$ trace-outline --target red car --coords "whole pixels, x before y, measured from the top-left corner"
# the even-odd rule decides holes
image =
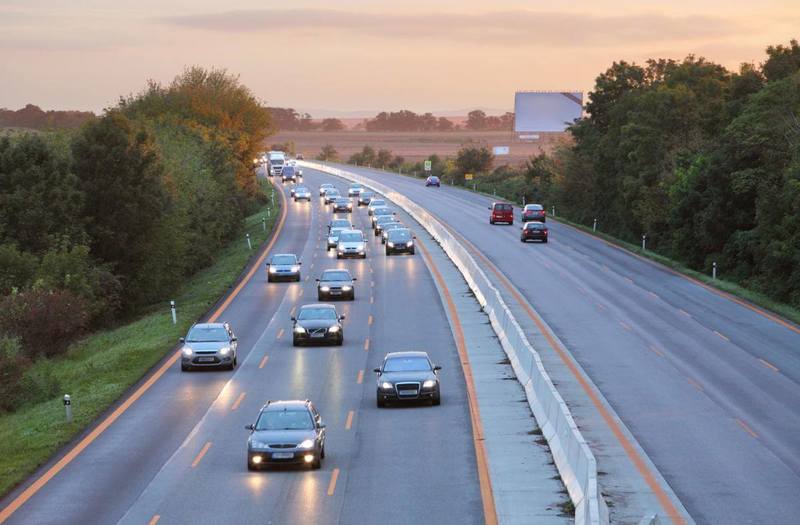
[[[507,224],[513,225],[514,220],[513,213],[513,208],[512,204],[495,202],[489,208],[491,211],[489,221],[491,225],[499,222],[509,223]]]
[[[521,219],[523,223],[530,221],[537,221],[546,222],[546,212],[544,208],[541,204],[526,204],[522,212]]]
[[[530,240],[539,240],[544,243],[548,243],[548,229],[545,224],[537,221],[533,221],[525,224],[522,228],[520,239],[521,242],[526,242]]]

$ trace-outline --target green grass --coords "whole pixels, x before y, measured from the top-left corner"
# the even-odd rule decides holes
[[[0,415],[0,496],[8,492],[88,426],[167,354],[192,323],[204,315],[232,285],[258,247],[267,237],[279,212],[277,196],[276,206],[267,205],[257,213],[247,218],[245,231],[222,251],[213,265],[190,278],[175,295],[178,315],[178,325],[172,324],[167,297],[162,308],[153,308],[150,313],[126,325],[92,334],[71,347],[64,357],[36,362],[28,373],[45,377],[60,387],[59,395],[47,401],[23,406],[14,413]],[[67,425],[61,395],[69,393],[73,401],[73,422]],[[250,233],[253,250],[247,248],[245,233]],[[262,228],[262,219],[269,210],[266,233]]]

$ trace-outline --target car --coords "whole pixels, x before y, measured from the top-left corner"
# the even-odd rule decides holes
[[[351,276],[350,272],[346,269],[326,269],[322,274],[320,278],[316,280],[318,297],[318,301],[330,300],[337,298],[355,300],[355,291],[354,283],[357,279]]]
[[[538,222],[527,222],[521,229],[521,233],[520,238],[521,242],[526,242],[530,240],[539,240],[544,243],[548,243],[548,229],[545,224],[537,221]]]
[[[440,187],[440,179],[436,176],[430,176],[426,178],[425,186],[428,187],[432,186],[439,187]]]
[[[359,194],[357,203],[359,207],[364,206],[368,206],[371,200],[374,195],[374,192],[364,190]]]
[[[336,227],[330,229],[328,233],[327,243],[327,247],[326,251],[327,251],[333,248],[336,248],[338,241],[339,234],[344,231],[351,229],[351,227],[343,228]]]
[[[250,433],[247,442],[247,469],[253,471],[273,465],[308,465],[313,469],[319,469],[325,456],[326,427],[318,411],[309,400],[288,400],[284,401],[269,401],[261,408],[254,424],[244,426]]]
[[[296,154],[296,159],[299,160],[304,160],[304,158],[303,154],[299,153]]]
[[[351,200],[345,197],[337,197],[332,204],[332,210],[334,213],[343,212],[348,213],[352,212],[352,208],[353,206]]]
[[[281,181],[284,183],[288,181],[297,182],[297,177],[296,168],[291,165],[285,165],[281,172]]]
[[[296,202],[302,200],[306,200],[310,202],[312,197],[311,192],[307,187],[303,186],[297,186],[294,191],[294,201]]]
[[[372,214],[371,221],[372,226],[374,229],[377,218],[381,216],[394,216],[394,213],[391,208],[387,207],[380,207],[374,209]]]
[[[490,224],[495,224],[499,222],[503,222],[512,225],[514,220],[513,215],[513,207],[511,204],[499,202],[495,202],[488,208],[491,211],[489,220]]]
[[[327,190],[326,191],[324,197],[323,195],[324,203],[327,205],[332,204],[336,199],[342,197],[337,188],[332,188]]]
[[[387,239],[388,233],[390,230],[401,228],[406,229],[407,227],[403,224],[398,221],[393,222],[389,222],[383,225],[381,229],[381,243],[385,244]]]
[[[377,237],[381,236],[383,225],[390,223],[396,223],[398,222],[393,215],[380,215],[376,217],[374,225],[374,235]]]
[[[232,370],[237,366],[237,338],[228,323],[196,323],[190,329],[186,337],[179,340],[182,344],[181,355],[181,371],[188,371],[195,368],[220,367]]]
[[[326,192],[330,189],[336,188],[333,184],[329,183],[324,183],[320,185],[319,190],[319,196],[324,196]]]
[[[385,247],[385,253],[387,256],[400,253],[407,253],[413,255],[415,254],[415,245],[414,240],[415,238],[408,229],[402,228],[389,230]]]
[[[348,196],[351,197],[356,197],[360,195],[360,194],[363,190],[363,186],[359,183],[351,183],[348,188]]]
[[[355,226],[351,223],[350,219],[334,218],[329,221],[328,226],[328,232],[334,228],[355,229]]]
[[[376,208],[385,207],[387,206],[387,202],[383,199],[378,199],[372,198],[368,206],[368,216],[372,216]]]
[[[276,254],[271,257],[270,262],[266,264],[268,278],[268,282],[275,282],[280,280],[301,281],[301,274],[300,269],[301,263],[295,254]]]
[[[327,304],[310,304],[301,306],[296,317],[292,317],[293,346],[300,346],[306,344],[333,344],[339,346],[343,345],[343,327],[341,322],[345,319],[345,315],[338,315],[335,306]]]
[[[339,233],[337,241],[336,250],[337,259],[349,257],[366,258],[366,241],[362,230],[344,230]]]
[[[432,405],[441,405],[441,393],[438,373],[442,366],[432,365],[427,353],[419,351],[389,352],[385,357],[381,367],[373,369],[377,376],[377,385],[376,398],[378,407],[384,407],[391,402],[403,402],[425,400],[429,400]]]
[[[521,220],[524,224],[529,221],[535,221],[546,222],[546,211],[541,204],[526,204],[521,213]]]

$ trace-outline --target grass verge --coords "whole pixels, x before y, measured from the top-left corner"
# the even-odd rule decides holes
[[[178,338],[186,332],[190,325],[205,314],[232,285],[257,249],[267,238],[279,213],[279,198],[274,205],[269,204],[246,219],[245,230],[222,251],[214,264],[191,277],[175,295],[178,315],[177,325],[172,324],[167,297],[161,307],[128,324],[93,334],[74,344],[64,356],[54,359],[37,361],[27,373],[46,377],[60,387],[59,396],[47,401],[23,406],[14,413],[0,415],[0,496],[4,495],[25,479],[57,451],[85,429],[173,348]],[[73,422],[67,425],[61,397],[65,392],[72,396]],[[253,250],[248,249],[244,233],[250,233]],[[268,212],[269,216],[264,230],[262,220]]]

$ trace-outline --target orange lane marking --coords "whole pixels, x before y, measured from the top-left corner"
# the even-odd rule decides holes
[[[736,418],[737,423],[754,438],[758,438],[758,434],[754,431],[742,420],[738,418]]]
[[[472,428],[473,444],[475,450],[485,525],[497,525],[498,522],[491,480],[489,473],[488,460],[484,442],[484,435],[469,357],[466,350],[465,336],[463,331],[455,304],[443,278],[434,263],[426,247],[423,242],[417,241],[430,270],[438,284],[446,300],[448,310],[452,321],[456,344],[465,380],[467,391],[467,397]]]
[[[650,350],[656,354],[661,357],[664,357],[664,355],[657,347],[653,345],[649,345],[649,350]]]
[[[726,336],[719,332],[715,330],[714,329],[714,333],[718,336],[726,341],[730,341],[730,339]]]
[[[621,327],[627,331],[632,331],[631,327],[629,325],[622,321],[619,321],[619,323],[621,326]]]
[[[180,351],[176,351],[137,389],[110,414],[94,428],[59,460],[5,507],[0,512],[0,524],[4,522],[17,510],[72,461],[87,447],[93,442],[147,391],[159,380],[168,369],[176,363],[180,356]],[[225,310],[230,303],[253,277],[276,242],[284,225],[287,214],[286,198],[283,192],[278,192],[282,200],[281,211],[281,216],[275,227],[274,233],[270,241],[247,274],[208,320],[213,323]]]
[[[364,344],[364,350],[367,351],[369,350],[370,342],[369,338],[366,338]]]
[[[647,292],[653,297],[657,299],[661,298],[659,296],[659,295],[654,292],[650,291]]]
[[[358,374],[357,375],[357,384],[362,384],[363,382],[364,374],[364,370],[359,370]]]
[[[335,491],[336,486],[340,470],[336,467],[333,471],[331,479],[328,486],[327,493],[328,496],[333,496]]]
[[[485,267],[491,269],[505,287],[536,325],[547,341],[549,345],[557,354],[573,375],[592,402],[595,408],[604,420],[648,486],[655,494],[665,513],[674,524],[685,524],[686,520],[680,515],[677,508],[658,481],[632,443],[623,432],[621,427],[602,402],[590,384],[587,378],[583,376],[565,349],[558,343],[527,301],[502,273],[495,266],[491,261],[462,236],[447,227],[452,234],[461,239],[464,244],[469,247],[471,252],[484,261]]]
[[[160,515],[154,515],[148,523],[148,525],[156,525],[160,519]]]
[[[197,467],[197,466],[208,451],[210,448],[212,443],[209,441],[210,442],[206,442],[194,460],[191,464],[192,469],[193,468]]]
[[[779,369],[767,361],[761,358],[758,358],[758,360],[761,364],[770,369],[778,373]]]
[[[689,383],[697,389],[701,391],[703,391],[704,390],[702,386],[696,381],[690,377],[686,379]]]
[[[280,339],[283,335],[284,334],[284,330],[282,327],[277,334],[276,339]]]
[[[269,358],[269,356],[268,355],[264,355],[264,356],[261,360],[258,367],[260,369],[264,368]]]
[[[373,316],[371,315],[369,315],[368,320],[368,325],[371,325],[373,322]]]
[[[683,309],[679,309],[680,313],[688,317],[692,317],[690,313],[689,313]]]
[[[237,398],[231,408],[232,411],[235,411],[239,406],[245,397],[246,396],[246,392],[242,392]]]
[[[352,410],[348,412],[348,415],[346,420],[345,427],[346,431],[351,429],[354,415],[354,413]]]

